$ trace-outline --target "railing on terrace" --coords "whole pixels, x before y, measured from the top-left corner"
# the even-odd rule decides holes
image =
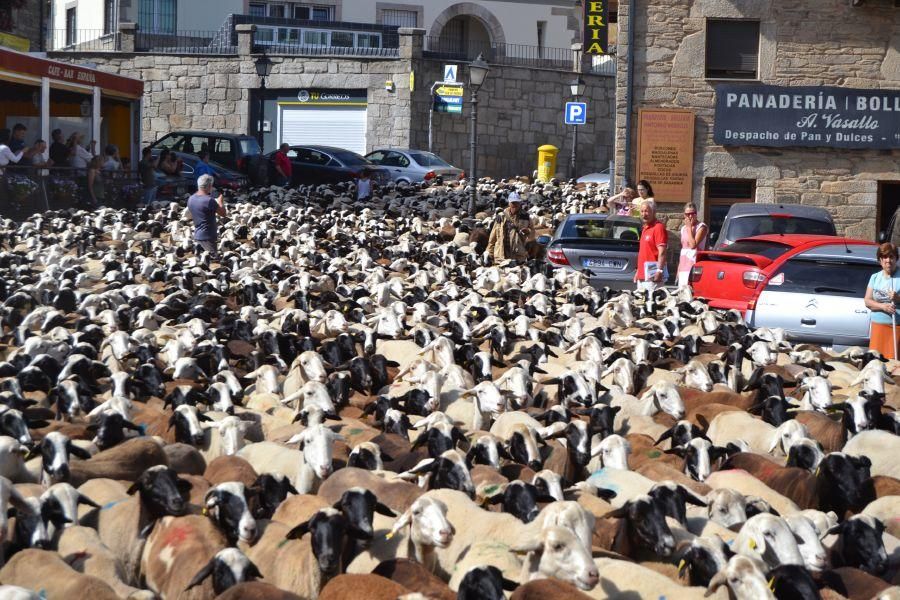
[[[119,33],[106,33],[102,30],[50,30],[49,50],[55,51],[93,52],[102,51],[116,51],[120,50]]]
[[[610,46],[606,55],[596,55],[592,56],[591,67],[590,72],[594,74],[611,76],[615,76],[616,72],[616,46]]]
[[[485,43],[466,43],[442,37],[425,36],[424,53],[426,57],[460,61],[472,61],[480,54],[489,63],[517,66],[569,70],[573,69],[573,50],[565,48],[553,48],[515,44]]]
[[[90,198],[87,188],[87,170],[67,167],[40,167],[9,165],[0,170],[0,214],[14,220],[22,220],[35,213],[47,210],[62,210],[90,206],[86,199]],[[131,171],[111,172],[103,171],[105,194],[103,205],[115,207],[134,208],[141,197],[142,190],[137,173]]]
[[[272,54],[286,54],[320,56],[356,56],[395,57],[399,55],[399,41],[398,28],[394,26],[334,21],[309,20],[243,15],[232,15],[233,25],[253,24],[257,27],[254,37],[254,51]]]
[[[237,54],[237,42],[235,33],[223,35],[220,30],[206,31],[178,31],[174,33],[144,32],[139,30],[135,37],[135,52],[150,53],[197,54]]]

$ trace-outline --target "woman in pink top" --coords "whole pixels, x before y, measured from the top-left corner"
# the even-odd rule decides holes
[[[684,224],[681,229],[681,247],[679,264],[677,270],[677,285],[681,287],[689,285],[690,272],[697,259],[697,252],[706,249],[708,228],[706,224],[698,221],[697,210],[693,203],[686,203],[684,210]]]

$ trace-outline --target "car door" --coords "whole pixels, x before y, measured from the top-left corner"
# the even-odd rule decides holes
[[[399,152],[389,150],[386,154],[382,165],[390,170],[391,179],[395,181],[402,180],[409,182],[416,182],[421,181],[422,175],[412,166],[411,162],[407,156]]]
[[[775,269],[756,301],[750,324],[755,327],[782,327],[792,339],[830,345],[854,345],[867,343],[869,337],[870,315],[863,301],[869,278],[879,268],[874,260],[849,260],[811,255],[807,252],[796,255]]]
[[[227,138],[211,138],[209,144],[210,160],[231,169],[237,169],[236,156],[236,150],[233,141]]]

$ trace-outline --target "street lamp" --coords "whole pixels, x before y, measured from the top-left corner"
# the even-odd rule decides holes
[[[471,90],[471,118],[470,141],[470,167],[469,172],[470,194],[468,205],[468,212],[470,217],[474,217],[476,213],[477,184],[476,169],[477,120],[477,92],[482,85],[490,68],[480,53],[475,60],[469,65],[469,83]]]
[[[255,64],[256,71],[261,80],[259,95],[257,138],[261,151],[263,147],[263,128],[262,124],[264,119],[264,92],[266,88],[266,79],[271,73],[273,65],[272,61],[264,54],[257,58]]]
[[[570,178],[575,179],[577,175],[576,170],[577,132],[578,130],[578,125],[573,125],[572,145],[570,163]],[[586,88],[585,82],[579,77],[568,84],[570,89],[571,95],[577,103],[579,98],[583,96]]]

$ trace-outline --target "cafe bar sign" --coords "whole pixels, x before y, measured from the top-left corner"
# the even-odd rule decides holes
[[[729,85],[717,86],[714,137],[715,143],[725,146],[810,147],[825,147],[859,149],[889,149],[900,148],[900,90],[881,90],[832,87],[791,87],[760,85]]]

